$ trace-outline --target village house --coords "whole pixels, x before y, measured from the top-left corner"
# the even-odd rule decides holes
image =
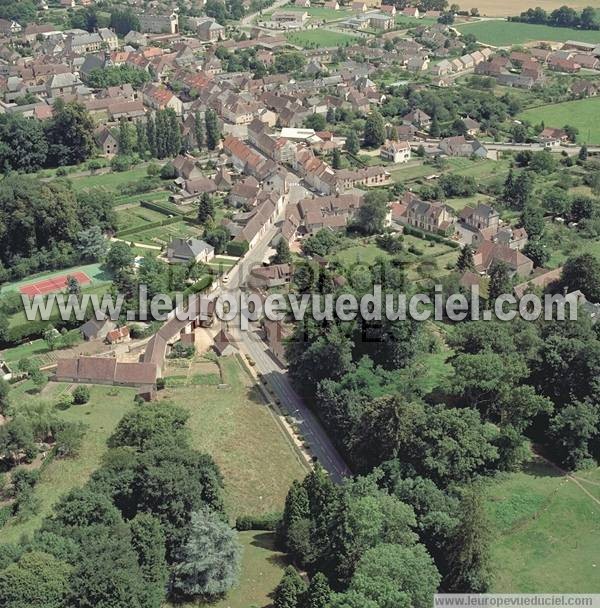
[[[478,272],[483,272],[488,273],[492,266],[498,262],[502,262],[506,264],[511,274],[525,277],[531,274],[534,266],[533,261],[519,251],[511,248],[505,244],[488,241],[483,241],[475,252],[473,256],[475,267]]]
[[[411,151],[410,144],[405,141],[398,141],[388,140],[380,147],[380,157],[385,160],[395,163],[401,163],[408,162],[411,157]]]
[[[238,350],[233,337],[230,333],[223,329],[221,329],[214,339],[213,347],[216,353],[220,356],[230,356],[235,354]]]
[[[567,143],[569,139],[568,135],[564,129],[559,128],[545,127],[542,131],[538,136],[538,141],[543,144],[547,147],[551,147],[558,146],[562,143]]]
[[[169,90],[166,87],[153,84],[147,84],[142,90],[142,95],[144,104],[154,110],[163,110],[169,108],[173,109],[176,115],[181,116],[183,113],[183,102]]]
[[[200,239],[192,237],[187,239],[179,238],[175,238],[167,245],[166,256],[169,263],[188,263],[192,261],[204,263],[208,263],[215,255],[215,250],[213,246]]]
[[[258,267],[252,269],[249,282],[251,286],[257,289],[266,289],[291,283],[294,269],[292,265],[288,264],[272,264],[274,265]]]
[[[482,158],[486,158],[488,153],[487,148],[476,139],[468,140],[463,136],[456,136],[443,139],[439,145],[441,152],[449,156],[468,157],[474,156]]]
[[[100,129],[96,130],[94,135],[96,143],[102,151],[103,155],[110,156],[118,154],[118,139],[113,135],[109,129],[105,127],[101,127]]]
[[[338,188],[340,192],[354,188],[358,186],[365,186],[370,187],[387,185],[390,181],[391,177],[389,172],[384,167],[378,166],[370,166],[365,168],[355,169],[343,169],[335,171],[335,177]]]
[[[500,222],[500,217],[498,212],[492,207],[483,203],[479,203],[475,208],[467,206],[461,211],[459,215],[460,221],[469,227],[475,230],[486,229],[492,228],[497,230]]]
[[[410,192],[406,192],[401,201],[405,206],[404,214],[399,221],[425,231],[447,235],[452,234],[455,230],[454,226],[456,221],[456,217],[452,209],[448,206],[441,202],[435,201],[423,201]]]

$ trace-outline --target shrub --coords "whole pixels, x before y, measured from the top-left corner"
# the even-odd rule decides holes
[[[90,392],[88,387],[84,386],[78,386],[73,392],[73,402],[78,405],[84,404],[88,402],[90,397]]]
[[[282,517],[282,512],[274,512],[261,515],[249,516],[241,516],[236,519],[236,524],[235,526],[238,531],[257,530],[275,531],[280,522]]]

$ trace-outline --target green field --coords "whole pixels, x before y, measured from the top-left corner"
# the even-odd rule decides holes
[[[248,531],[239,533],[239,539],[243,547],[242,566],[242,572],[239,584],[230,591],[224,599],[208,604],[188,603],[166,604],[180,608],[247,608],[251,607],[264,608],[272,606],[270,595],[279,582],[283,573],[283,569],[288,565],[285,555],[276,550],[274,534],[269,532]]]
[[[205,384],[199,391],[198,386],[184,386],[165,389],[159,396],[188,410],[192,414],[187,424],[191,430],[193,447],[211,454],[219,466],[225,480],[225,489],[227,512],[234,518],[243,514],[248,515],[282,510],[286,494],[293,479],[302,479],[308,471],[277,421],[273,411],[267,407],[261,392],[252,382],[236,357],[222,358],[223,380],[230,387],[225,389]]]
[[[493,592],[510,593],[518,592],[529,593],[600,593],[600,579],[598,575],[600,536],[600,506],[577,485],[543,462],[537,461],[526,466],[523,472],[508,475],[499,482],[490,484],[488,490],[488,508],[495,531],[495,538],[492,544],[492,567],[495,577],[492,588]],[[594,472],[578,474],[580,478],[590,480],[580,482],[593,496],[600,497],[598,483],[600,479],[597,468]]]
[[[83,485],[93,471],[99,467],[101,458],[107,448],[106,441],[122,417],[134,404],[135,389],[100,386],[90,386],[91,397],[87,404],[74,406],[65,411],[56,411],[57,415],[71,422],[83,422],[88,426],[78,458],[55,459],[44,470],[39,481],[34,488],[34,494],[40,501],[39,511],[32,517],[21,523],[8,522],[2,529],[2,542],[9,543],[18,541],[22,534],[30,534],[36,529],[58,499],[73,488]],[[68,388],[67,384],[51,383],[44,389],[42,397],[51,400],[56,400],[60,394]],[[15,393],[14,397],[18,397],[18,389],[14,389]]]
[[[75,176],[69,177],[75,191],[79,191],[94,188],[101,187],[111,191],[117,191],[119,187],[130,182],[136,181],[147,177],[146,166],[137,166],[127,171],[119,172],[98,173],[97,175]]]
[[[300,32],[290,32],[286,34],[287,40],[293,44],[305,48],[335,47],[353,43],[359,40],[357,37],[343,32],[335,32],[330,30],[320,29],[313,29]]]
[[[598,118],[600,114],[600,97],[589,98],[547,105],[530,109],[523,112],[517,117],[521,120],[526,120],[534,124],[539,124],[543,121],[545,126],[560,128],[568,124],[579,129],[578,142],[592,144],[600,144],[600,122]]]
[[[534,41],[551,41],[564,42],[568,40],[575,40],[590,43],[600,43],[600,31],[589,30],[585,31],[575,29],[522,23],[499,20],[493,20],[459,24],[455,26],[462,34],[472,33],[480,42],[494,46],[512,46]]]
[[[167,215],[158,211],[137,205],[135,206],[116,210],[117,220],[117,232],[124,229],[139,227],[142,229],[146,224],[163,220],[167,218]]]

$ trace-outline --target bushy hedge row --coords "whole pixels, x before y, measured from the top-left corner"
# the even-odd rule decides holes
[[[273,512],[268,514],[252,516],[241,516],[236,519],[236,529],[239,531],[256,530],[275,531],[282,518],[282,512]]]
[[[439,234],[437,234],[426,232],[408,225],[404,225],[403,233],[407,235],[414,236],[421,239],[432,242],[431,241],[447,245],[453,248],[460,248],[460,243],[449,239]]]
[[[247,241],[241,241],[243,242],[236,241],[232,241],[227,244],[226,250],[228,255],[240,257],[244,255],[249,249],[249,245]]]

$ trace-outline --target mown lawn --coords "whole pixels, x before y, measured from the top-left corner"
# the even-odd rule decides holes
[[[343,32],[335,32],[330,30],[320,29],[313,29],[300,32],[291,32],[286,34],[286,38],[291,43],[306,48],[335,47],[353,43],[359,40],[357,37]]]
[[[227,511],[232,518],[242,515],[265,513],[282,510],[288,489],[294,479],[302,479],[308,471],[277,421],[274,412],[268,408],[258,387],[254,385],[236,357],[222,358],[224,381],[230,387],[225,389],[210,385],[199,386],[183,386],[162,390],[159,396],[188,410],[191,415],[188,425],[191,430],[193,447],[212,455],[219,466],[225,480],[225,490]]]
[[[585,99],[541,106],[524,111],[517,117],[521,120],[526,120],[534,124],[539,124],[543,121],[546,126],[560,128],[568,124],[579,129],[578,142],[592,144],[600,144],[600,122],[598,118],[600,114],[600,98],[593,97]]]
[[[495,534],[492,550],[492,566],[495,577],[491,591],[503,593],[600,593],[599,558],[598,548],[600,543],[600,507],[574,483],[543,462],[535,461],[528,464],[522,472],[507,475],[498,482],[490,483],[487,492],[487,504]],[[598,475],[582,473],[581,478],[591,476],[593,481],[598,482]],[[592,493],[596,487],[589,483],[581,482]]]
[[[575,40],[590,43],[600,43],[600,31],[586,31],[568,28],[513,22],[509,22],[502,20],[493,20],[458,24],[454,26],[463,34],[469,33],[475,35],[478,41],[494,46],[512,46],[534,41],[551,41],[564,42],[568,40]],[[523,9],[518,9],[515,14],[519,13]]]
[[[100,386],[90,386],[90,399],[87,404],[74,406],[65,411],[56,410],[57,415],[71,422],[83,422],[87,427],[79,455],[75,458],[54,460],[45,468],[39,481],[35,486],[34,495],[39,500],[40,508],[36,514],[22,523],[10,521],[1,529],[2,543],[16,543],[23,534],[31,534],[39,527],[44,517],[49,514],[54,503],[63,495],[74,488],[83,485],[93,471],[99,467],[102,456],[107,449],[106,441],[124,414],[134,406],[135,389]],[[50,384],[44,391],[44,397],[56,399],[62,391],[67,390],[68,384]],[[29,398],[23,394],[22,398]]]
[[[74,191],[79,191],[94,188],[101,187],[111,191],[117,191],[119,187],[130,182],[137,181],[147,177],[146,166],[138,166],[130,169],[128,171],[118,172],[98,173],[97,175],[77,176],[70,176],[69,178],[72,182]]]
[[[247,608],[251,607],[264,608],[272,606],[271,594],[281,579],[284,569],[288,563],[286,556],[275,549],[275,543],[274,534],[269,532],[249,531],[239,533],[239,539],[243,549],[242,572],[239,583],[235,588],[230,591],[224,599],[210,604],[187,603],[167,604],[179,608]]]

